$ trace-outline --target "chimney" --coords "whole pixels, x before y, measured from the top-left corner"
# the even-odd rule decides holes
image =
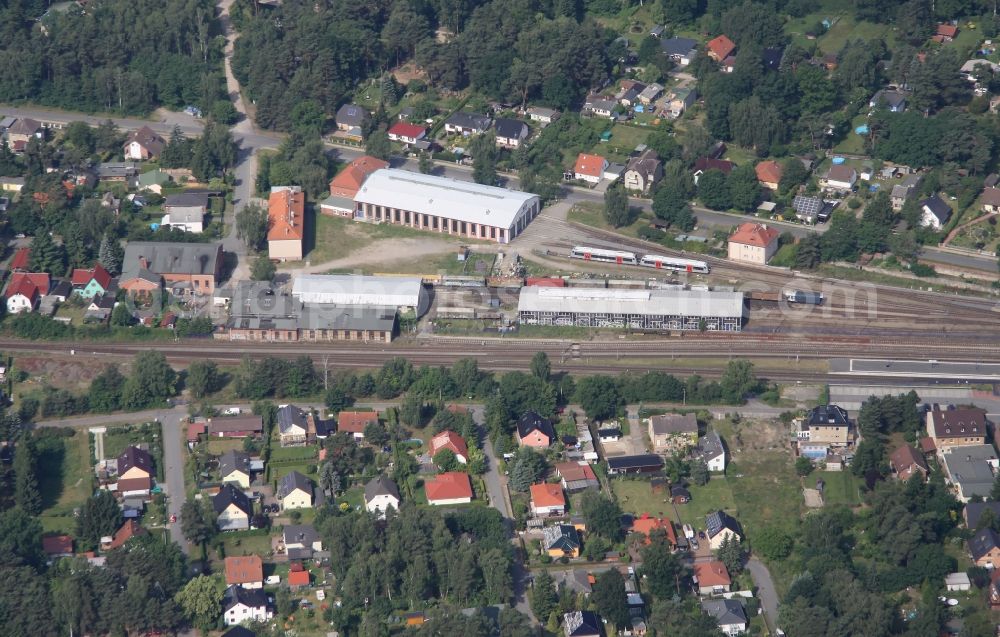
[[[145,257],[140,255],[139,258],[139,263],[140,267],[144,269],[148,269],[149,265],[148,261]]]

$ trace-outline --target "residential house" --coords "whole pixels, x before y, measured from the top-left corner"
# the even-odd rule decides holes
[[[224,561],[224,569],[226,584],[230,586],[234,585],[249,589],[259,589],[263,588],[264,579],[262,558],[256,554],[246,556],[227,556]]]
[[[701,601],[702,610],[715,619],[721,632],[730,637],[735,637],[746,632],[748,627],[748,620],[742,604],[737,598],[733,599],[705,600]]]
[[[702,157],[696,160],[694,167],[693,178],[696,186],[700,177],[709,170],[718,170],[727,176],[731,173],[735,166],[733,162],[710,157]]]
[[[638,101],[642,104],[647,106],[653,103],[664,92],[664,88],[661,84],[655,83],[648,84],[638,95]]]
[[[967,503],[962,513],[965,524],[968,528],[973,529],[980,525],[981,518],[988,509],[991,515],[1000,521],[1000,501],[987,500],[980,502],[971,502]]]
[[[137,242],[126,244],[121,275],[119,279],[119,287],[134,296],[148,296],[160,290],[162,284],[175,296],[212,295],[221,276],[223,261],[221,243]]]
[[[360,130],[363,129],[369,118],[369,114],[367,110],[360,106],[348,103],[341,106],[338,110],[335,116],[335,123],[339,131],[348,132],[356,131],[355,136],[361,138]]]
[[[301,260],[304,254],[305,194],[299,186],[271,187],[268,203],[268,258],[279,261]]]
[[[712,560],[707,562],[696,562],[693,566],[693,578],[699,590],[699,594],[704,595],[716,595],[730,591],[732,583],[730,575],[724,563],[718,560]]]
[[[287,583],[290,588],[295,589],[310,585],[310,575],[301,562],[293,562],[290,566],[287,578]]]
[[[202,192],[186,192],[167,196],[163,205],[164,215],[161,221],[161,226],[177,228],[194,233],[201,233],[204,228],[204,218],[208,210],[208,193]]]
[[[563,627],[564,637],[600,637],[602,633],[602,622],[599,616],[592,611],[576,611],[564,614],[563,619]]]
[[[27,272],[29,269],[31,251],[30,247],[23,247],[16,250],[8,266],[9,269],[14,272]]]
[[[261,415],[242,414],[231,416],[217,416],[208,418],[206,422],[207,436],[212,437],[222,438],[227,437],[235,438],[260,437],[263,431],[263,420]]]
[[[566,500],[561,485],[550,483],[531,484],[529,491],[530,493],[530,503],[532,515],[536,517],[541,517],[553,515],[564,515],[566,511]]]
[[[574,178],[580,180],[590,183],[595,184],[600,182],[605,170],[609,165],[607,160],[601,156],[584,153],[580,153],[575,163],[573,171]]]
[[[302,525],[285,525],[282,530],[282,541],[288,559],[310,559],[314,553],[323,550],[321,538],[313,526],[308,524]]]
[[[630,159],[627,165],[623,181],[624,187],[628,190],[645,194],[649,194],[663,176],[663,166],[654,150],[647,148],[637,156]]]
[[[594,577],[585,570],[580,569],[566,570],[553,570],[551,574],[555,583],[557,590],[567,590],[575,595],[582,595],[585,597],[589,597],[593,589]]]
[[[782,177],[783,170],[781,164],[773,160],[765,160],[756,165],[755,170],[758,181],[762,186],[772,191],[777,191]]]
[[[455,432],[448,430],[444,430],[432,437],[429,443],[430,454],[432,458],[437,455],[440,451],[447,449],[453,452],[457,461],[461,464],[467,464],[469,455],[467,444],[463,438]]]
[[[555,441],[556,435],[551,421],[532,411],[528,411],[523,414],[517,423],[517,431],[516,435],[519,446],[525,447],[547,448]]]
[[[735,43],[725,35],[720,35],[709,41],[706,45],[707,54],[711,59],[721,63],[731,56],[732,56],[736,49]]]
[[[91,299],[95,296],[104,294],[110,290],[112,279],[111,275],[99,262],[95,262],[94,266],[89,269],[77,268],[73,270],[71,278],[71,284],[74,292],[84,299]]]
[[[977,67],[983,67],[984,71],[987,76],[1000,74],[1000,64],[997,64],[987,59],[981,58],[977,59],[971,59],[962,64],[960,72],[969,82],[977,82],[976,71]]]
[[[529,127],[523,122],[519,120],[507,118],[498,118],[494,123],[495,134],[496,138],[496,145],[503,148],[514,149],[519,147],[528,136],[530,132]]]
[[[535,106],[527,108],[527,114],[530,120],[539,122],[543,124],[548,124],[557,120],[562,115],[559,111],[550,108]]]
[[[248,622],[266,622],[273,618],[273,613],[268,607],[267,596],[259,589],[248,589],[235,585],[231,585],[225,591],[222,602],[224,622],[226,626],[232,626]]]
[[[470,503],[474,494],[468,474],[463,472],[445,472],[427,479],[424,484],[426,497],[430,505],[448,505]]]
[[[628,532],[644,536],[644,544],[649,544],[653,533],[663,533],[672,547],[677,547],[677,541],[676,532],[670,519],[664,517],[658,518],[645,513],[637,518],[633,518]]]
[[[762,265],[766,264],[779,248],[779,242],[780,232],[776,229],[760,223],[748,222],[739,225],[735,232],[728,239],[728,256],[730,260]]]
[[[574,526],[567,524],[559,524],[543,528],[542,548],[551,557],[556,558],[567,557],[574,558],[580,556],[581,541],[578,531]]]
[[[741,541],[743,534],[742,530],[738,522],[732,516],[720,510],[706,515],[706,531],[711,550],[718,550],[726,539],[729,538],[733,541]]]
[[[313,486],[310,480],[304,475],[297,471],[293,470],[278,480],[276,494],[277,499],[281,501],[282,510],[290,510],[304,508],[309,508],[313,506]]]
[[[987,427],[986,412],[978,408],[959,408],[949,407],[943,410],[935,403],[926,415],[926,428],[928,436],[932,438],[937,449],[941,450],[952,446],[981,445],[986,444]]]
[[[673,89],[667,99],[667,111],[670,116],[674,118],[679,118],[696,102],[698,95],[695,87],[682,86]]]
[[[845,164],[836,164],[831,166],[824,177],[820,181],[820,186],[827,190],[840,192],[842,193],[851,192],[854,188],[858,178],[857,170]]]
[[[459,111],[452,114],[445,122],[444,128],[447,133],[451,133],[460,134],[464,136],[475,135],[483,133],[490,128],[491,122],[488,116],[480,114]]]
[[[313,414],[293,405],[283,405],[277,410],[276,419],[278,426],[280,443],[282,447],[304,445],[316,438],[315,418]]]
[[[968,541],[969,551],[973,562],[977,566],[994,569],[1000,567],[1000,536],[992,529],[987,527],[977,531],[974,534]]]
[[[588,113],[594,116],[615,119],[615,110],[618,104],[616,101],[607,99],[599,95],[591,95],[586,98],[583,110],[584,113]]]
[[[427,129],[423,126],[406,122],[398,122],[388,129],[387,135],[390,140],[406,144],[414,144],[426,136]]]
[[[42,538],[42,549],[48,559],[52,560],[63,557],[71,557],[74,555],[73,546],[73,538],[68,535],[58,535],[54,536],[46,536]]]
[[[621,105],[629,108],[635,105],[638,101],[639,94],[646,88],[646,84],[630,79],[626,79],[621,82],[621,89],[616,93],[615,98]]]
[[[986,187],[981,196],[980,201],[981,207],[984,212],[995,214],[1000,212],[1000,188],[992,187]]]
[[[158,157],[162,152],[166,145],[166,141],[160,136],[147,126],[143,127],[131,133],[127,136],[123,146],[124,156],[126,160],[132,160],[139,161],[152,159]]]
[[[697,41],[689,38],[678,38],[674,37],[661,41],[661,46],[664,54],[669,58],[680,66],[687,66],[693,59],[697,53]]]
[[[232,483],[243,489],[249,489],[252,477],[250,456],[245,452],[234,449],[230,449],[223,453],[219,458],[219,474],[220,480],[224,483]]]
[[[329,186],[330,196],[320,203],[320,211],[324,214],[352,218],[354,214],[356,206],[354,198],[369,176],[377,170],[390,167],[388,162],[366,155],[354,160],[338,173],[330,182]]]
[[[971,588],[971,580],[966,572],[954,572],[945,576],[946,591],[951,592],[969,591]]]
[[[921,218],[919,224],[924,227],[929,227],[935,230],[941,229],[948,221],[952,214],[952,207],[947,203],[936,193],[920,202]]]
[[[922,182],[922,175],[916,174],[910,174],[899,184],[893,186],[890,197],[893,210],[898,211],[902,209],[906,202],[913,193],[917,192]]]
[[[7,130],[7,141],[13,149],[19,144],[23,146],[32,138],[43,139],[45,135],[45,129],[41,123],[31,118],[18,118]]]
[[[687,414],[666,414],[653,416],[648,419],[648,433],[654,452],[659,453],[667,453],[684,452],[689,448],[698,444],[698,426],[696,418],[692,412]]]
[[[38,303],[41,297],[47,294],[49,290],[50,280],[49,275],[44,273],[14,272],[11,276],[5,292],[7,313],[14,314],[33,311]]]
[[[881,89],[874,94],[869,103],[869,108],[884,108],[893,113],[899,113],[904,111],[906,106],[906,94],[900,91]]]
[[[378,424],[378,413],[374,411],[341,411],[337,416],[337,431],[350,433],[355,441],[359,442],[363,441],[365,428],[370,424]]]
[[[955,37],[957,37],[959,30],[957,26],[945,23],[946,24],[939,24],[934,36],[930,39],[940,43],[947,43],[953,41]]]
[[[240,625],[236,625],[231,627],[223,633],[221,637],[256,637],[256,633]]]
[[[727,458],[725,448],[719,435],[716,431],[712,430],[706,433],[699,441],[698,446],[694,452],[694,456],[704,462],[710,472],[721,472],[725,471]]]
[[[848,446],[854,442],[854,427],[845,409],[835,405],[819,405],[808,412],[802,422],[799,438],[810,441],[814,444],[824,444],[832,446]]]
[[[784,47],[779,46],[777,47],[768,47],[762,50],[762,60],[764,67],[773,71],[778,71],[780,68],[784,53]]]
[[[665,25],[655,25],[649,30],[649,35],[655,38],[659,38],[662,36],[666,29]]]
[[[654,454],[639,454],[637,455],[631,455],[611,457],[607,458],[608,472],[609,475],[620,475],[650,473],[655,473],[663,469],[663,459],[660,455]]]
[[[922,454],[909,444],[905,444],[893,451],[890,455],[890,466],[892,470],[900,480],[907,481],[915,474],[919,474],[922,480],[926,478],[929,470],[927,463]]]
[[[128,445],[117,459],[117,491],[124,496],[137,495],[148,495],[151,488],[154,475],[154,470],[152,458],[149,452],[133,445]]]
[[[395,482],[386,476],[381,475],[367,482],[364,487],[365,508],[370,512],[383,517],[390,507],[398,511],[401,500],[398,488]]]
[[[995,450],[992,444],[952,446],[939,452],[948,480],[953,486],[959,501],[966,503],[976,496],[985,498],[990,495],[1000,463]]]
[[[148,534],[147,530],[143,527],[133,518],[126,520],[110,539],[110,542],[105,543],[102,537],[102,550],[108,551],[113,550],[125,545],[131,539],[138,536],[142,536]]]
[[[583,461],[575,462],[570,461],[555,464],[554,468],[557,474],[561,479],[561,485],[568,493],[573,493],[589,489],[595,489],[599,488],[600,484],[591,466],[587,462]]]
[[[164,171],[157,169],[140,174],[137,179],[137,189],[144,191],[149,191],[158,194],[162,194],[164,186],[169,185],[172,181],[170,174]]]
[[[129,188],[137,187],[138,183],[138,175],[139,173],[138,164],[131,162],[105,162],[99,164],[97,168],[97,174],[99,182],[110,183],[126,183]]]
[[[221,531],[236,530],[248,530],[250,526],[250,521],[253,511],[249,498],[239,489],[232,484],[225,484],[213,498],[213,508],[216,515],[216,525]]]
[[[21,192],[25,185],[25,179],[22,177],[0,177],[0,190],[14,192]]]

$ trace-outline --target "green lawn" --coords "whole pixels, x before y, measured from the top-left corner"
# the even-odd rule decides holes
[[[610,161],[623,163],[635,149],[639,145],[645,143],[651,129],[619,124],[615,124],[611,127],[612,137],[606,142],[600,142],[594,147],[593,152],[603,156]]]
[[[226,452],[232,450],[242,450],[244,444],[242,439],[222,438],[224,439],[209,439],[206,444],[208,452],[213,455],[221,455]]]
[[[226,556],[233,556],[258,555],[262,557],[268,555],[271,551],[271,539],[268,535],[240,537],[240,536],[233,537],[228,535],[223,535],[224,539],[223,542]]]
[[[61,516],[72,516],[74,508],[81,506],[92,493],[93,477],[88,437],[85,433],[77,432],[73,437],[47,440],[40,445],[37,465],[45,470],[38,471],[39,490],[44,508],[42,512],[42,517]]]
[[[623,511],[637,515],[647,513],[651,515],[664,516],[673,519],[677,517],[669,500],[669,493],[666,489],[661,493],[653,493],[648,479],[631,480],[627,479],[612,479],[610,483],[612,488]]]
[[[862,504],[859,491],[862,481],[849,471],[832,472],[828,471],[812,473],[807,479],[807,486],[814,486],[816,479],[821,478],[825,481],[824,496],[825,505],[834,505],[841,504],[853,507]]]
[[[319,450],[315,447],[283,447],[273,446],[271,450],[270,461],[287,460],[316,460]]]
[[[604,205],[592,202],[581,202],[573,205],[566,216],[569,221],[605,230],[611,231],[637,238],[639,229],[647,226],[652,218],[650,215],[642,214],[636,215],[635,219],[630,225],[614,229],[607,221],[604,214]]]
[[[688,486],[692,496],[691,502],[677,506],[682,519],[678,523],[689,523],[697,529],[703,529],[705,525],[705,517],[708,513],[722,509],[738,516],[737,503],[729,480],[721,475],[713,475],[708,483],[702,486],[692,484]]]

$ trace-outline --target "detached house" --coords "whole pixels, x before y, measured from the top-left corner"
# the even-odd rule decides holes
[[[893,451],[890,455],[890,465],[893,471],[900,480],[907,481],[914,475],[919,474],[922,479],[926,478],[929,470],[927,463],[923,455],[910,445],[906,444]]]
[[[225,484],[213,498],[213,506],[216,516],[216,524],[220,531],[237,530],[248,530],[250,526],[250,520],[253,510],[248,497],[240,490],[231,484]]]
[[[42,139],[45,135],[45,129],[40,122],[30,118],[18,118],[7,130],[7,140],[13,149],[19,144],[23,147],[32,137]]]
[[[939,230],[947,223],[952,214],[951,206],[935,194],[920,202],[921,217],[920,222],[921,226]]]
[[[715,560],[707,562],[699,562],[694,564],[693,568],[694,572],[693,576],[697,586],[701,595],[713,595],[728,592],[731,588],[732,583],[730,575],[725,565],[721,561]]]
[[[499,118],[494,122],[494,126],[497,146],[511,149],[518,148],[528,136],[530,131],[529,127],[525,123],[515,119],[503,118]]]
[[[542,483],[529,486],[531,513],[536,517],[541,517],[553,515],[563,515],[566,511],[566,500],[560,485],[551,483]]]
[[[736,45],[726,35],[720,35],[709,41],[706,46],[707,53],[710,58],[720,63],[732,56],[736,49]]]
[[[208,210],[208,194],[203,192],[188,192],[177,194],[169,195],[163,205],[164,215],[161,221],[161,225],[175,228],[194,233],[201,233],[204,228],[204,218]]]
[[[283,511],[303,508],[309,508],[313,506],[313,487],[311,482],[305,475],[293,470],[278,481],[277,488],[275,495],[281,502]]]
[[[706,433],[706,435],[700,439],[696,452],[696,456],[706,463],[708,470],[712,472],[721,472],[725,471],[726,465],[726,452],[720,436],[716,431],[713,430]]]
[[[564,637],[599,637],[602,633],[602,622],[599,616],[592,611],[576,611],[564,614],[563,619],[563,629]]]
[[[356,442],[361,442],[364,438],[364,430],[370,424],[378,424],[378,414],[374,411],[341,411],[337,416],[337,431],[350,433]]]
[[[282,539],[288,559],[308,559],[312,557],[314,552],[323,551],[322,542],[318,533],[312,525],[284,525],[282,533]]]
[[[259,589],[248,589],[235,585],[231,585],[226,589],[222,602],[223,615],[225,625],[232,626],[248,622],[266,622],[273,618],[273,612],[268,609],[267,596]]]
[[[456,433],[448,429],[437,434],[430,440],[429,444],[430,454],[432,458],[439,452],[445,449],[451,450],[454,454],[457,461],[461,464],[467,464],[469,454],[467,445],[464,439]]]
[[[555,441],[556,435],[551,421],[532,411],[528,411],[521,416],[517,423],[517,430],[516,435],[519,446],[524,446],[540,448],[546,448]]]
[[[695,414],[665,414],[650,417],[648,421],[648,433],[654,452],[659,453],[666,453],[683,452],[697,444],[698,440],[698,426]]]
[[[617,101],[607,99],[599,95],[592,95],[587,97],[585,104],[583,109],[584,113],[588,113],[594,116],[612,119],[615,117],[615,110],[617,106]]]
[[[483,133],[490,128],[491,122],[488,116],[479,114],[457,111],[447,119],[444,126],[446,132],[458,134],[465,136],[475,135]]]
[[[338,130],[349,134],[349,136],[359,139],[363,137],[362,132],[363,128],[367,122],[369,115],[367,110],[355,104],[345,104],[338,109],[335,118],[336,125]]]
[[[696,89],[692,87],[685,86],[675,88],[669,95],[667,99],[667,112],[671,118],[680,118],[696,101],[698,95]]]
[[[858,178],[857,171],[853,168],[844,164],[832,165],[825,176],[820,181],[820,186],[827,190],[845,193],[853,190]]]
[[[209,295],[214,294],[215,287],[221,275],[223,260],[221,243],[137,242],[130,242],[126,245],[119,286],[133,296],[148,296],[160,290],[162,284],[175,296]]]
[[[426,136],[426,127],[406,122],[396,122],[387,132],[388,137],[391,141],[395,141],[406,144],[414,144]]]
[[[637,534],[644,536],[644,544],[651,544],[651,534],[658,532],[662,532],[671,546],[676,548],[677,542],[676,532],[670,519],[666,518],[658,518],[645,513],[637,518],[633,518],[629,533]]]
[[[735,637],[746,632],[748,627],[748,620],[742,603],[737,599],[703,600],[701,604],[702,610],[715,619],[721,632],[729,637]]]
[[[167,142],[160,136],[147,126],[143,127],[129,134],[123,146],[124,156],[126,160],[133,160],[137,161],[153,159],[160,156]]]
[[[305,218],[305,195],[299,186],[272,187],[268,202],[268,257],[274,261],[302,260],[304,252],[303,246]]]
[[[152,486],[154,472],[152,458],[146,450],[130,445],[122,453],[117,460],[117,491],[123,496],[148,495]]]
[[[986,443],[987,425],[985,410],[977,408],[949,408],[942,410],[938,404],[934,404],[926,417],[927,434],[934,442],[936,448],[940,450],[953,446],[981,445]]]
[[[1000,536],[990,528],[985,528],[978,531],[968,540],[968,544],[971,557],[976,566],[993,569],[1000,567]]]
[[[659,159],[657,153],[651,149],[646,149],[636,157],[632,158],[627,164],[623,182],[625,188],[631,191],[646,194],[650,193],[656,184],[663,176],[662,163]]]
[[[315,418],[313,414],[293,405],[284,405],[278,409],[276,419],[278,426],[280,443],[282,447],[291,446],[301,446],[315,439],[316,435],[316,429]]]
[[[732,516],[720,510],[706,515],[706,533],[708,537],[711,550],[718,550],[727,538],[737,542],[741,541],[743,536],[742,530],[738,522]]]
[[[568,557],[572,558],[579,557],[581,545],[579,533],[574,526],[567,524],[559,524],[544,528],[542,545],[547,554],[554,558]]]
[[[71,282],[74,292],[84,299],[90,299],[96,296],[105,294],[111,288],[112,277],[110,273],[98,262],[90,269],[77,268],[72,271]]]
[[[807,440],[814,444],[824,444],[832,446],[848,446],[854,442],[854,429],[846,410],[836,405],[819,405],[808,412],[803,421],[798,436],[801,440]]]
[[[365,507],[367,511],[383,517],[390,507],[398,511],[401,500],[398,488],[395,482],[387,477],[381,475],[365,483],[364,492]]]
[[[760,265],[765,265],[778,249],[780,233],[777,229],[759,223],[747,222],[740,225],[728,239],[728,256],[730,260],[738,261]]]
[[[777,162],[773,160],[765,160],[756,165],[755,170],[758,181],[762,186],[770,190],[774,191],[778,190],[783,171],[781,165]]]
[[[263,569],[263,563],[261,557],[257,555],[248,556],[227,556],[224,561],[224,568],[226,584],[230,586],[234,585],[249,589],[262,589],[264,580]]]
[[[48,294],[50,282],[49,275],[44,273],[13,272],[6,288],[6,306],[8,314],[13,314],[33,311],[37,305],[41,297]]]
[[[470,503],[474,494],[468,474],[461,472],[446,472],[427,479],[424,485],[426,497],[430,505],[448,505]]]
[[[897,113],[904,112],[906,105],[906,94],[899,91],[881,89],[874,94],[869,103],[869,108],[877,108],[881,107],[886,109],[890,112]]]
[[[584,153],[580,153],[574,166],[573,173],[575,179],[581,180],[589,183],[596,184],[600,182],[605,171],[609,165],[608,161],[601,156]]]
[[[1000,188],[992,187],[986,187],[981,196],[980,201],[981,207],[984,212],[996,214],[996,213],[1000,213]]]
[[[243,489],[249,489],[252,476],[250,466],[251,461],[249,455],[242,451],[231,449],[222,454],[219,459],[219,470],[220,480],[224,483],[232,483]]]
[[[530,120],[539,122],[543,124],[547,124],[551,123],[559,118],[561,114],[559,111],[550,108],[535,106],[527,108],[527,114]]]
[[[599,488],[600,484],[592,468],[587,462],[583,461],[575,462],[569,461],[555,464],[554,468],[557,474],[561,479],[561,485],[567,492],[572,493],[592,488]]]
[[[697,53],[697,41],[689,38],[676,38],[661,40],[661,47],[665,55],[680,66],[687,66],[693,59]]]

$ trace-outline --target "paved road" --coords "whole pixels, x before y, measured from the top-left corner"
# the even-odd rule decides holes
[[[761,601],[761,605],[764,611],[764,618],[769,630],[773,633],[777,626],[778,616],[778,597],[774,583],[766,566],[752,556],[748,561],[746,566],[758,590],[758,596]]]

